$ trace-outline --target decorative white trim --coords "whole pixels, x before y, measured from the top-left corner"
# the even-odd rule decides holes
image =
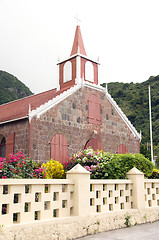
[[[60,82],[59,75],[59,65],[57,65],[57,80],[58,78],[57,85],[57,91],[61,90],[60,89],[60,87],[59,80]]]
[[[37,118],[40,118],[40,116],[53,107],[68,97],[81,88],[81,84],[77,84],[79,85],[76,85],[65,91],[51,100],[50,100],[36,109],[30,112],[29,117],[30,118],[35,117],[33,116],[37,116]]]
[[[76,60],[76,78],[78,82],[81,78],[81,60],[80,56],[77,55]]]
[[[28,116],[24,116],[24,117],[17,118],[5,121],[1,122],[0,121],[0,125],[4,124],[15,121],[26,119],[28,118]]]
[[[104,90],[105,92],[105,88],[101,87],[103,86],[98,85],[88,82],[84,81],[84,86],[88,87],[95,90],[103,92]]]
[[[87,57],[87,56],[84,55],[80,53],[77,53],[69,57],[58,62],[57,65],[58,65],[66,61],[71,60],[71,59],[77,57],[75,56],[79,56],[86,59],[87,60],[88,60],[100,65],[101,64],[97,61]]]
[[[141,142],[141,135],[140,135],[132,124],[121,109],[114,100],[108,92],[107,90],[105,93],[109,101],[110,101],[114,108],[118,113],[123,120],[126,124],[132,133],[133,133],[134,137],[136,137],[140,139]]]

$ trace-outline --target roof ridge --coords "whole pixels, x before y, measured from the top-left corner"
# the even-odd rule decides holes
[[[22,98],[11,101],[0,105],[0,107],[5,105],[20,101],[23,101],[21,100],[29,98],[40,95],[45,93],[45,94],[54,90],[56,90],[56,88],[54,88],[40,93],[30,95]]]

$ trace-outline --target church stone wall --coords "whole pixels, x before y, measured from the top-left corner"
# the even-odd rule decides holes
[[[93,138],[98,138],[102,145],[105,151],[109,151],[113,153],[117,152],[117,149],[120,144],[125,144],[129,152],[135,153],[139,151],[139,140],[133,136],[127,126],[112,106],[108,100],[104,92],[102,92],[85,87],[79,90],[41,116],[39,119],[35,118],[33,120],[33,130],[32,134],[33,138],[32,143],[32,158],[36,160],[44,161],[48,161],[50,158],[50,144],[52,137],[56,134],[60,134],[64,135],[67,140],[68,144],[68,152],[70,156],[74,153],[83,149],[87,141]],[[100,111],[102,124],[100,125],[88,124],[88,99],[91,94],[97,95],[101,103],[101,107]]]
[[[16,152],[20,151],[26,154],[29,154],[28,145],[28,131],[29,133],[28,126],[28,120],[21,120],[13,122],[12,122],[1,125],[0,126],[0,134],[2,134],[7,140],[7,138],[9,135],[9,134],[14,132],[15,133],[14,140],[14,153],[18,153]]]

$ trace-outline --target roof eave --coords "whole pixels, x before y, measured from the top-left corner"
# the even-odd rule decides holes
[[[28,117],[28,115],[23,117],[17,118],[16,118],[8,120],[1,122],[0,121],[0,125],[12,122],[21,120],[29,118]]]
[[[99,61],[96,61],[82,54],[78,53],[76,54],[75,54],[69,57],[58,62],[57,65],[58,65],[64,62],[71,60],[71,59],[76,57],[79,56],[85,59],[93,62],[100,65]]]

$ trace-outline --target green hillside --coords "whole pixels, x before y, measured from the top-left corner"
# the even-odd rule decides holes
[[[8,102],[22,98],[33,94],[29,89],[29,88],[25,86],[22,82],[12,75],[4,71],[0,70],[0,105]]]
[[[150,77],[147,81],[140,83],[120,83],[118,82],[108,83],[108,91],[123,111],[131,122],[134,125],[139,133],[141,129],[142,135],[142,143],[147,145],[150,141],[149,124],[149,100],[148,85],[152,86],[151,87],[151,97],[152,109],[153,137],[153,141],[154,145],[158,145],[159,141],[159,75],[155,77]],[[103,83],[102,86],[105,87],[105,83]]]

